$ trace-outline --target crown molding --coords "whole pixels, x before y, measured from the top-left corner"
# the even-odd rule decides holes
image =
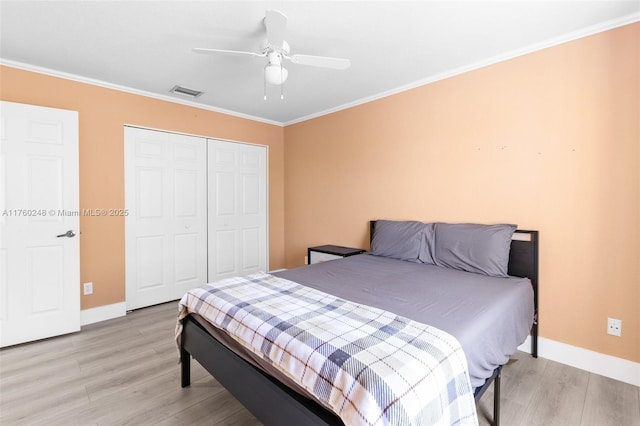
[[[0,65],[3,65],[24,70],[102,87],[151,98],[201,109],[281,127],[284,127],[341,111],[420,87],[455,76],[545,49],[627,25],[635,23],[640,21],[640,11],[623,17],[607,21],[518,49],[461,67],[389,90],[332,108],[284,122],[280,122],[225,109],[206,105],[165,95],[161,95],[129,87],[119,85],[99,80],[0,58]]]
[[[465,73],[545,49],[627,25],[640,21],[640,11],[626,16],[607,21],[569,33],[502,54],[498,55],[430,77],[412,82],[406,85],[402,86],[329,109],[282,123],[286,126],[302,122],[337,112],[410,90]]]
[[[82,83],[146,97],[214,112],[277,126],[282,127],[283,123],[233,111],[221,108],[214,107],[165,95],[157,94],[129,87],[68,73],[6,59],[0,57],[0,65],[19,69],[27,71]]]

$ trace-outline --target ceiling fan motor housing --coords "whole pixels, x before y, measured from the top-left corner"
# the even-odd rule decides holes
[[[290,52],[290,48],[289,44],[285,41],[283,41],[282,46],[276,46],[271,43],[269,43],[268,39],[264,39],[261,45],[261,52],[268,55],[272,52],[280,53],[282,55],[288,55]]]

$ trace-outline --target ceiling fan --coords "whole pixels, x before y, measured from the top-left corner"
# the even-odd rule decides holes
[[[264,78],[265,86],[264,97],[266,101],[266,84],[281,85],[281,99],[284,99],[282,87],[288,76],[288,71],[283,65],[283,60],[288,60],[295,64],[306,65],[341,70],[349,68],[351,64],[349,59],[297,54],[290,55],[290,46],[284,39],[286,30],[287,18],[282,12],[275,10],[267,10],[263,22],[266,29],[266,37],[261,46],[261,52],[240,51],[210,48],[193,48],[193,52],[204,54],[223,54],[242,55],[256,57],[266,57],[268,61],[264,68]]]

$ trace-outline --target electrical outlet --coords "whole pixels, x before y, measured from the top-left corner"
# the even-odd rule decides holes
[[[615,336],[621,336],[621,333],[622,321],[618,319],[608,318],[608,326],[607,330],[608,334]]]
[[[304,258],[304,264],[307,265],[308,263],[308,258],[306,255]]]
[[[89,295],[93,293],[93,284],[92,282],[88,282],[83,284],[83,294],[85,295]]]

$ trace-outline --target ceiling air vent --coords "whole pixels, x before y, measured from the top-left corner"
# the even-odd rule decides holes
[[[191,89],[183,87],[176,85],[170,91],[170,93],[173,93],[194,98],[201,96],[204,92]]]

